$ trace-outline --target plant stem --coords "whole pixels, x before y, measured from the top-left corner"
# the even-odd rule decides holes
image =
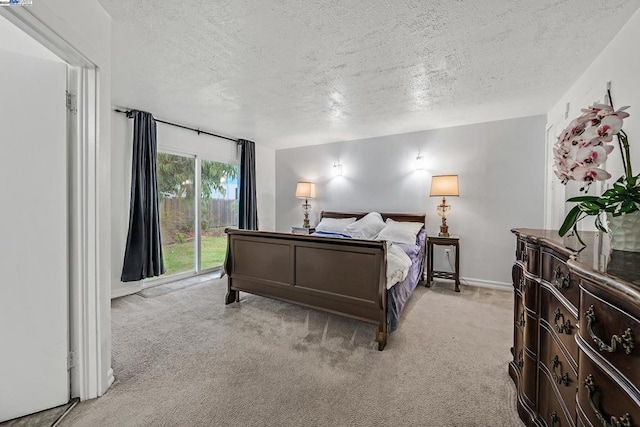
[[[626,134],[623,130],[620,130],[618,134],[617,134],[619,142],[621,146],[621,151],[624,146],[623,163],[625,169],[625,173],[627,180],[633,177],[632,169],[630,161],[630,149],[628,141],[628,138]]]
[[[578,223],[574,224],[573,229],[574,234],[577,238],[577,239],[583,247],[583,248],[587,246],[581,238],[577,229],[577,224]]]
[[[616,135],[618,139],[626,179],[628,180],[633,177],[632,170],[630,162],[630,152],[629,147],[628,138],[626,134],[622,129]],[[607,93],[609,104],[613,110],[614,109],[613,102],[610,89],[608,89]]]
[[[627,171],[627,163],[625,157],[625,151],[623,147],[622,138],[619,133],[617,134],[616,134],[618,141],[620,152],[621,157],[623,165],[623,168],[625,172],[625,176],[627,176],[628,178]]]

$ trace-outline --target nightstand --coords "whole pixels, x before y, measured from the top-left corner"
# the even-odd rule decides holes
[[[292,226],[291,231],[292,234],[307,235],[311,234],[315,232],[315,228],[314,227],[310,228],[298,227],[293,227]]]
[[[427,262],[427,277],[426,286],[430,287],[434,278],[441,278],[450,279],[455,281],[455,292],[460,292],[459,265],[460,252],[459,247],[459,236],[439,237],[441,236],[429,236],[427,239],[427,249],[428,253]],[[455,253],[455,267],[453,272],[438,271],[434,271],[433,268],[434,251],[433,250],[434,246],[453,246]]]

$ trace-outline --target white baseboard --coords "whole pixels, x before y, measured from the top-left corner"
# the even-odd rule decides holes
[[[115,380],[113,368],[110,368],[107,373],[107,377],[108,385],[107,389],[111,387]]]
[[[111,299],[133,294],[142,290],[142,281],[136,281],[134,282],[117,282],[117,284],[112,285],[111,295]]]
[[[473,278],[461,277],[461,284],[466,284],[474,286],[482,287],[500,290],[505,290],[510,291],[514,289],[511,283],[499,282]]]

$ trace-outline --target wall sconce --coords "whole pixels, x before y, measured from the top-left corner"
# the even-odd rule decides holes
[[[425,170],[425,158],[420,154],[417,155],[415,162],[415,170]]]
[[[342,166],[340,163],[334,162],[332,169],[332,176],[342,176]]]
[[[440,175],[438,176],[433,176],[431,184],[430,195],[432,197],[442,197],[442,202],[437,208],[437,212],[440,217],[442,217],[442,222],[439,235],[441,237],[449,237],[448,226],[446,222],[446,218],[451,209],[450,205],[446,205],[446,196],[459,196],[458,175]]]

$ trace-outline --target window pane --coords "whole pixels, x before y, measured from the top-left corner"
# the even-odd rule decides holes
[[[227,246],[226,235],[223,230],[229,226],[238,226],[238,203],[237,199],[238,189],[238,172],[237,165],[201,160],[201,185],[202,189],[201,200],[201,270],[222,266],[226,255]]]
[[[164,153],[158,153],[158,185],[161,233],[166,275],[195,271],[194,231],[195,213],[194,175],[195,171],[195,158],[181,156]]]

